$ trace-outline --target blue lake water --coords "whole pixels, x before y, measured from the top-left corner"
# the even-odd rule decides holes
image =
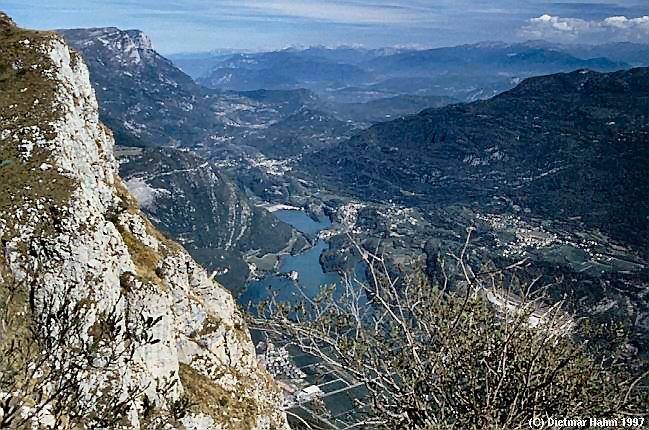
[[[278,271],[283,272],[295,271],[299,273],[299,283],[305,293],[311,297],[315,296],[319,292],[321,285],[327,285],[334,284],[341,280],[337,273],[323,273],[319,260],[320,254],[327,248],[327,244],[320,239],[314,247],[299,255],[282,257]],[[272,275],[261,280],[250,282],[246,289],[239,297],[239,303],[246,307],[249,303],[256,304],[270,298],[272,294],[276,294],[279,301],[285,302],[301,300],[302,296],[295,286],[293,281],[282,276]],[[316,236],[318,232],[331,226],[330,220],[326,218],[316,221],[311,218],[305,213],[301,211],[281,210],[274,213],[276,217],[312,238]]]
[[[317,221],[308,216],[305,212],[297,210],[281,210],[274,212],[275,216],[282,221],[292,226],[296,229],[309,236],[314,237],[321,230],[329,228],[332,224],[328,217],[324,217]]]
[[[295,271],[299,273],[299,282],[305,294],[311,297],[317,295],[322,285],[338,284],[341,280],[340,276],[335,273],[323,273],[319,260],[321,253],[329,247],[324,241],[318,240],[314,247],[299,255],[281,257],[279,272],[286,272]],[[263,302],[275,294],[279,302],[297,302],[303,300],[303,296],[297,289],[293,281],[285,277],[274,275],[270,275],[263,279],[249,283],[246,289],[239,298],[239,303],[245,307]],[[276,217],[292,226],[314,240],[318,232],[331,226],[330,220],[325,218],[318,221],[313,220],[302,211],[294,211],[282,210],[274,213]],[[327,398],[326,405],[331,411],[346,412],[352,410],[352,405],[349,394],[356,398],[364,398],[366,394],[361,386],[348,392],[337,394]],[[291,351],[292,358],[299,367],[319,361],[299,351]],[[266,336],[261,332],[253,330],[252,335],[255,342],[266,340]],[[360,263],[356,270],[357,276],[362,272]],[[312,383],[318,383],[316,379],[308,380]]]

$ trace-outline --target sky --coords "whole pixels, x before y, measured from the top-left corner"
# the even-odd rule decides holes
[[[385,0],[67,0],[0,0],[0,9],[12,16],[19,25],[29,28],[44,29],[115,26],[124,29],[141,29],[150,36],[156,49],[163,54],[206,51],[230,48],[252,50],[275,49],[299,45],[361,45],[369,47],[401,46],[436,47],[497,40],[508,42],[531,39],[539,39],[567,43],[599,43],[611,41],[649,41],[649,0]]]

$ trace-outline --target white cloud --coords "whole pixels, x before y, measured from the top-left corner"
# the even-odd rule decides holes
[[[591,43],[618,42],[622,41],[645,42],[649,41],[649,16],[634,18],[628,18],[624,16],[614,16],[598,21],[559,17],[545,14],[539,17],[530,19],[520,31],[521,36],[528,39],[542,39],[554,42],[568,42]]]

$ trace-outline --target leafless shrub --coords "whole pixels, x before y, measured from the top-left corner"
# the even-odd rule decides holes
[[[469,243],[470,230],[465,245],[458,254],[450,254],[439,261],[439,272],[433,281],[420,272],[392,275],[383,256],[358,248],[368,268],[369,280],[363,283],[346,277],[342,287],[325,287],[317,298],[306,297],[298,304],[279,303],[274,299],[260,307],[253,325],[279,340],[289,342],[368,388],[368,396],[356,402],[359,415],[365,417],[357,428],[418,429],[527,429],[531,419],[548,417],[607,418],[647,414],[647,396],[636,388],[647,373],[620,358],[616,351],[607,350],[607,355],[598,355],[580,333],[581,322],[565,312],[563,303],[545,303],[545,292],[552,285],[538,285],[539,278],[523,282],[516,274],[525,264],[521,261],[504,269],[486,268],[476,273],[467,262],[466,254]]]
[[[25,286],[15,283],[3,286],[0,303],[0,428],[22,429],[31,428],[36,423],[58,429],[81,428],[114,428],[124,422],[135,401],[143,400],[146,387],[131,388],[125,391],[119,385],[126,368],[133,359],[137,348],[159,342],[153,338],[151,330],[161,318],[146,317],[130,308],[123,295],[94,318],[95,323],[89,327],[88,312],[94,312],[91,301],[77,298],[74,287],[41,297],[37,306],[32,292],[30,300],[17,297],[29,290]],[[166,396],[165,387],[161,387],[159,395]]]

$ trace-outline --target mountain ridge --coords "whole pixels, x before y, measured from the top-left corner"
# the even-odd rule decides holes
[[[390,199],[408,204],[438,205],[459,200],[489,202],[495,195],[513,198],[520,205],[556,217],[581,216],[607,231],[614,230],[625,238],[646,237],[646,222],[640,218],[648,213],[649,187],[642,173],[642,164],[647,162],[648,128],[646,89],[649,82],[649,68],[638,68],[609,74],[582,71],[528,79],[514,89],[488,100],[428,110],[394,121],[376,125],[332,149],[304,158],[305,170],[316,174],[334,188],[339,187],[356,195],[384,201]],[[617,210],[611,203],[621,198],[623,203]],[[589,161],[580,163],[579,156]],[[647,243],[641,239],[637,244]]]
[[[446,96],[466,101],[484,99],[515,86],[517,80],[536,75],[571,71],[582,68],[609,71],[629,68],[629,64],[621,60],[610,60],[603,54],[613,54],[613,50],[604,48],[591,56],[578,56],[579,52],[586,54],[587,50],[572,50],[567,47],[534,41],[520,43],[486,42],[428,49],[380,49],[346,48],[330,49],[317,47],[231,55],[212,59],[210,63],[211,71],[197,78],[200,83],[211,88],[241,90],[263,88],[291,89],[301,87],[311,89],[325,100],[343,102],[351,89],[363,90],[365,98],[389,98],[397,95]],[[332,76],[322,64],[353,67],[342,76]],[[350,100],[357,103],[363,99]]]

